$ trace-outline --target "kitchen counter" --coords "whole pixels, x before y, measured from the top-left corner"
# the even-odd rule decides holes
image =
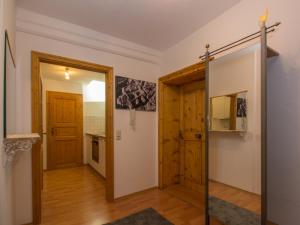
[[[106,138],[106,135],[104,134],[98,134],[86,132],[88,133],[85,134],[93,137],[104,138]]]

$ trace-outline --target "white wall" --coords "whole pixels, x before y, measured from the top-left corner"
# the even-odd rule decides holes
[[[261,194],[261,133],[260,106],[261,102],[260,87],[260,50],[259,45],[255,45],[213,61],[210,65],[210,97],[225,95],[235,93],[242,91],[247,91],[246,97],[247,101],[247,132],[242,135],[237,132],[212,132],[210,136],[209,177],[210,179],[254,193]]]
[[[298,27],[300,23],[299,11],[300,5],[300,1],[296,0],[287,0],[283,1],[275,0],[244,0],[221,15],[176,45],[166,51],[163,57],[163,65],[162,69],[165,73],[173,71],[198,61],[198,56],[203,54],[205,50],[205,44],[210,43],[213,50],[225,44],[258,30],[258,18],[268,6],[270,13],[268,25],[278,21],[283,22],[277,33],[272,34],[269,42],[272,47],[279,51],[281,55],[278,59],[271,60],[269,70],[269,93],[268,102],[269,106],[268,145],[268,195],[269,215],[270,219],[282,225],[294,225],[300,223],[300,175],[299,177],[300,165],[299,161],[300,155],[299,149],[300,143],[299,133],[300,125],[300,104],[299,100],[300,72],[300,33]]]
[[[46,96],[46,92],[48,91],[67,92],[67,93],[82,94],[82,85],[78,83],[76,83],[69,81],[62,81],[47,79],[42,79],[42,83],[43,89],[42,98],[43,122],[43,133],[47,133],[47,121],[46,100],[47,102]],[[43,137],[43,169],[47,169],[47,137],[45,134]],[[84,156],[86,155],[85,152],[87,151],[84,151]]]
[[[101,134],[101,135],[105,134],[105,102],[85,102],[83,103],[84,117],[84,127],[85,133],[96,134]]]
[[[43,30],[46,26],[43,27],[29,26],[27,22],[25,27],[23,23],[17,22],[17,72],[18,76],[17,88],[18,104],[17,122],[19,132],[30,132],[31,128],[31,59],[30,54],[32,50],[68,57],[114,67],[114,75],[121,75],[144,80],[155,82],[160,72],[160,66],[149,60],[145,60],[145,57],[133,56],[132,49],[128,50],[124,49],[116,53],[110,50],[107,44],[97,41],[97,43],[88,38],[74,34],[65,30],[58,32],[52,31],[59,36],[54,37]],[[115,198],[128,194],[152,187],[157,185],[156,173],[157,167],[156,140],[155,136],[156,132],[156,113],[148,112],[137,112],[136,129],[134,132],[129,126],[129,112],[121,110],[114,110],[114,130],[122,130],[122,140],[115,142]],[[31,175],[31,153],[26,153],[16,162],[14,175],[16,202],[16,223],[20,224],[32,222],[32,197],[31,188],[32,184]],[[41,16],[38,21],[41,23],[52,23],[58,26],[65,23],[55,20],[55,22],[50,18]],[[20,13],[17,19],[31,20],[26,13],[26,19]],[[99,43],[107,47],[105,51],[97,47]],[[73,40],[80,39],[80,43]],[[155,58],[151,52],[151,59]],[[50,29],[48,25],[46,29]],[[80,34],[80,26],[78,29]],[[141,47],[142,51],[146,51]]]
[[[12,181],[12,165],[10,164],[4,168],[2,162],[6,159],[1,144],[0,149],[0,225],[13,225],[13,204]],[[0,70],[1,78],[5,75],[3,74],[4,68],[3,61],[4,63],[4,30],[7,29],[8,31],[13,50],[14,52],[15,46],[15,0],[0,0],[0,63]],[[0,79],[0,133],[0,144],[3,140],[3,129],[2,131],[3,123],[3,79]]]
[[[6,30],[7,30],[11,44],[12,51],[15,57],[15,38],[16,34],[15,33],[16,25],[16,21],[15,14],[16,16],[16,11],[15,6],[16,8],[15,0],[2,0],[3,8],[3,12],[1,12],[1,14],[3,17],[3,29]]]
[[[83,97],[84,105],[83,103],[84,115],[84,129],[86,133],[93,134],[101,134],[101,135],[105,134],[105,99],[105,82],[103,81],[96,83],[95,82],[97,81],[91,81],[90,83],[86,85],[84,83],[83,88]]]

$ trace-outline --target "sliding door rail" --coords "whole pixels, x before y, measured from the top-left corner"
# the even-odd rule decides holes
[[[228,50],[236,47],[243,44],[253,40],[257,38],[260,38],[261,34],[261,31],[259,31],[252,34],[246,36],[238,40],[224,46],[215,50],[210,52],[210,57],[212,57]],[[276,29],[281,23],[282,22],[278,22],[274,24],[273,25],[266,28],[266,33],[270,33],[276,31]],[[201,60],[205,60],[206,54],[204,54],[199,57]]]

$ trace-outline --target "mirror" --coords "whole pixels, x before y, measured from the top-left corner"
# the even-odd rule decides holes
[[[242,132],[247,130],[247,101],[246,99],[247,95],[247,91],[231,94],[215,97],[210,98],[210,131],[238,131]]]
[[[221,224],[230,225],[261,225],[262,212],[264,201],[264,197],[262,177],[261,128],[261,88],[260,49],[260,45],[255,45],[227,55],[214,60],[209,64],[209,101],[210,129],[208,141],[208,178],[207,183],[208,187],[208,212],[210,220],[210,225],[217,225]]]
[[[8,134],[12,134],[16,133],[16,125],[15,121],[16,115],[16,107],[15,103],[16,91],[16,69],[11,47],[9,39],[8,34],[9,33],[5,32],[5,37],[4,60],[4,97],[3,108],[4,112],[3,113],[4,117],[3,120],[4,138],[6,138]]]

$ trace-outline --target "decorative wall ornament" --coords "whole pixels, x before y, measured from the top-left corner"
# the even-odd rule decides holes
[[[6,159],[4,163],[4,167],[8,162],[12,162],[13,161],[16,154],[21,151],[24,152],[29,151],[32,149],[32,145],[37,142],[40,138],[41,137],[37,134],[30,134],[26,135],[7,135],[7,139],[6,137],[3,141],[3,147],[4,151],[6,154]]]
[[[134,109],[138,111],[156,111],[156,83],[133,79],[120,76],[116,76],[116,103],[116,109],[124,109],[128,110],[130,109]]]

